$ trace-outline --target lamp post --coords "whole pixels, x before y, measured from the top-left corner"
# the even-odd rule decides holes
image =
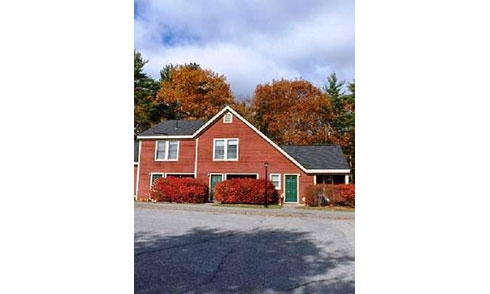
[[[267,182],[268,176],[267,172],[268,166],[269,165],[267,161],[264,162],[265,174],[265,205],[266,209],[268,207],[267,194]]]

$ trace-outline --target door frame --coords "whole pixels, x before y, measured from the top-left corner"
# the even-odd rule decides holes
[[[213,175],[217,175],[221,176],[221,181],[224,181],[225,175],[222,173],[209,173],[209,190],[208,201],[211,201],[211,196],[212,191],[211,184],[211,180]],[[214,198],[212,201],[214,202],[215,200]]]
[[[299,180],[300,174],[296,173],[285,173],[284,176],[284,182],[283,180],[284,186],[284,203],[294,203],[299,204],[300,197],[299,192],[299,184],[300,186]],[[296,176],[297,188],[296,194],[297,196],[297,201],[295,202],[286,202],[286,192],[287,194],[286,185],[286,176]]]

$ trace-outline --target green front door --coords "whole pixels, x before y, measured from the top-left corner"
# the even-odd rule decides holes
[[[210,192],[209,201],[214,201],[214,197],[215,187],[218,183],[222,181],[222,175],[211,175],[210,180]]]
[[[297,175],[286,175],[285,178],[286,185],[285,186],[285,202],[298,202],[297,195]]]

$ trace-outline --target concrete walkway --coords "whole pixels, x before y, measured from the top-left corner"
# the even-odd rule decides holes
[[[285,205],[281,208],[271,209],[264,209],[263,207],[251,208],[236,207],[216,206],[212,203],[196,204],[189,204],[167,203],[160,202],[156,203],[142,202],[134,202],[134,209],[147,209],[170,210],[193,211],[198,212],[215,213],[222,214],[220,213],[250,215],[261,215],[283,217],[309,217],[318,218],[341,219],[355,219],[355,212],[349,212],[337,211],[317,210],[304,208],[295,204]]]

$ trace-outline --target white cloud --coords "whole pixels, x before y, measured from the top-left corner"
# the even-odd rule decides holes
[[[135,32],[135,49],[141,52],[145,58],[150,60],[144,69],[154,77],[158,77],[160,69],[167,64],[179,64],[195,62],[206,68],[225,75],[237,97],[251,96],[256,86],[280,78],[292,79],[301,77],[318,86],[324,86],[328,75],[335,70],[340,79],[351,80],[354,76],[354,0],[344,1],[136,1]]]

